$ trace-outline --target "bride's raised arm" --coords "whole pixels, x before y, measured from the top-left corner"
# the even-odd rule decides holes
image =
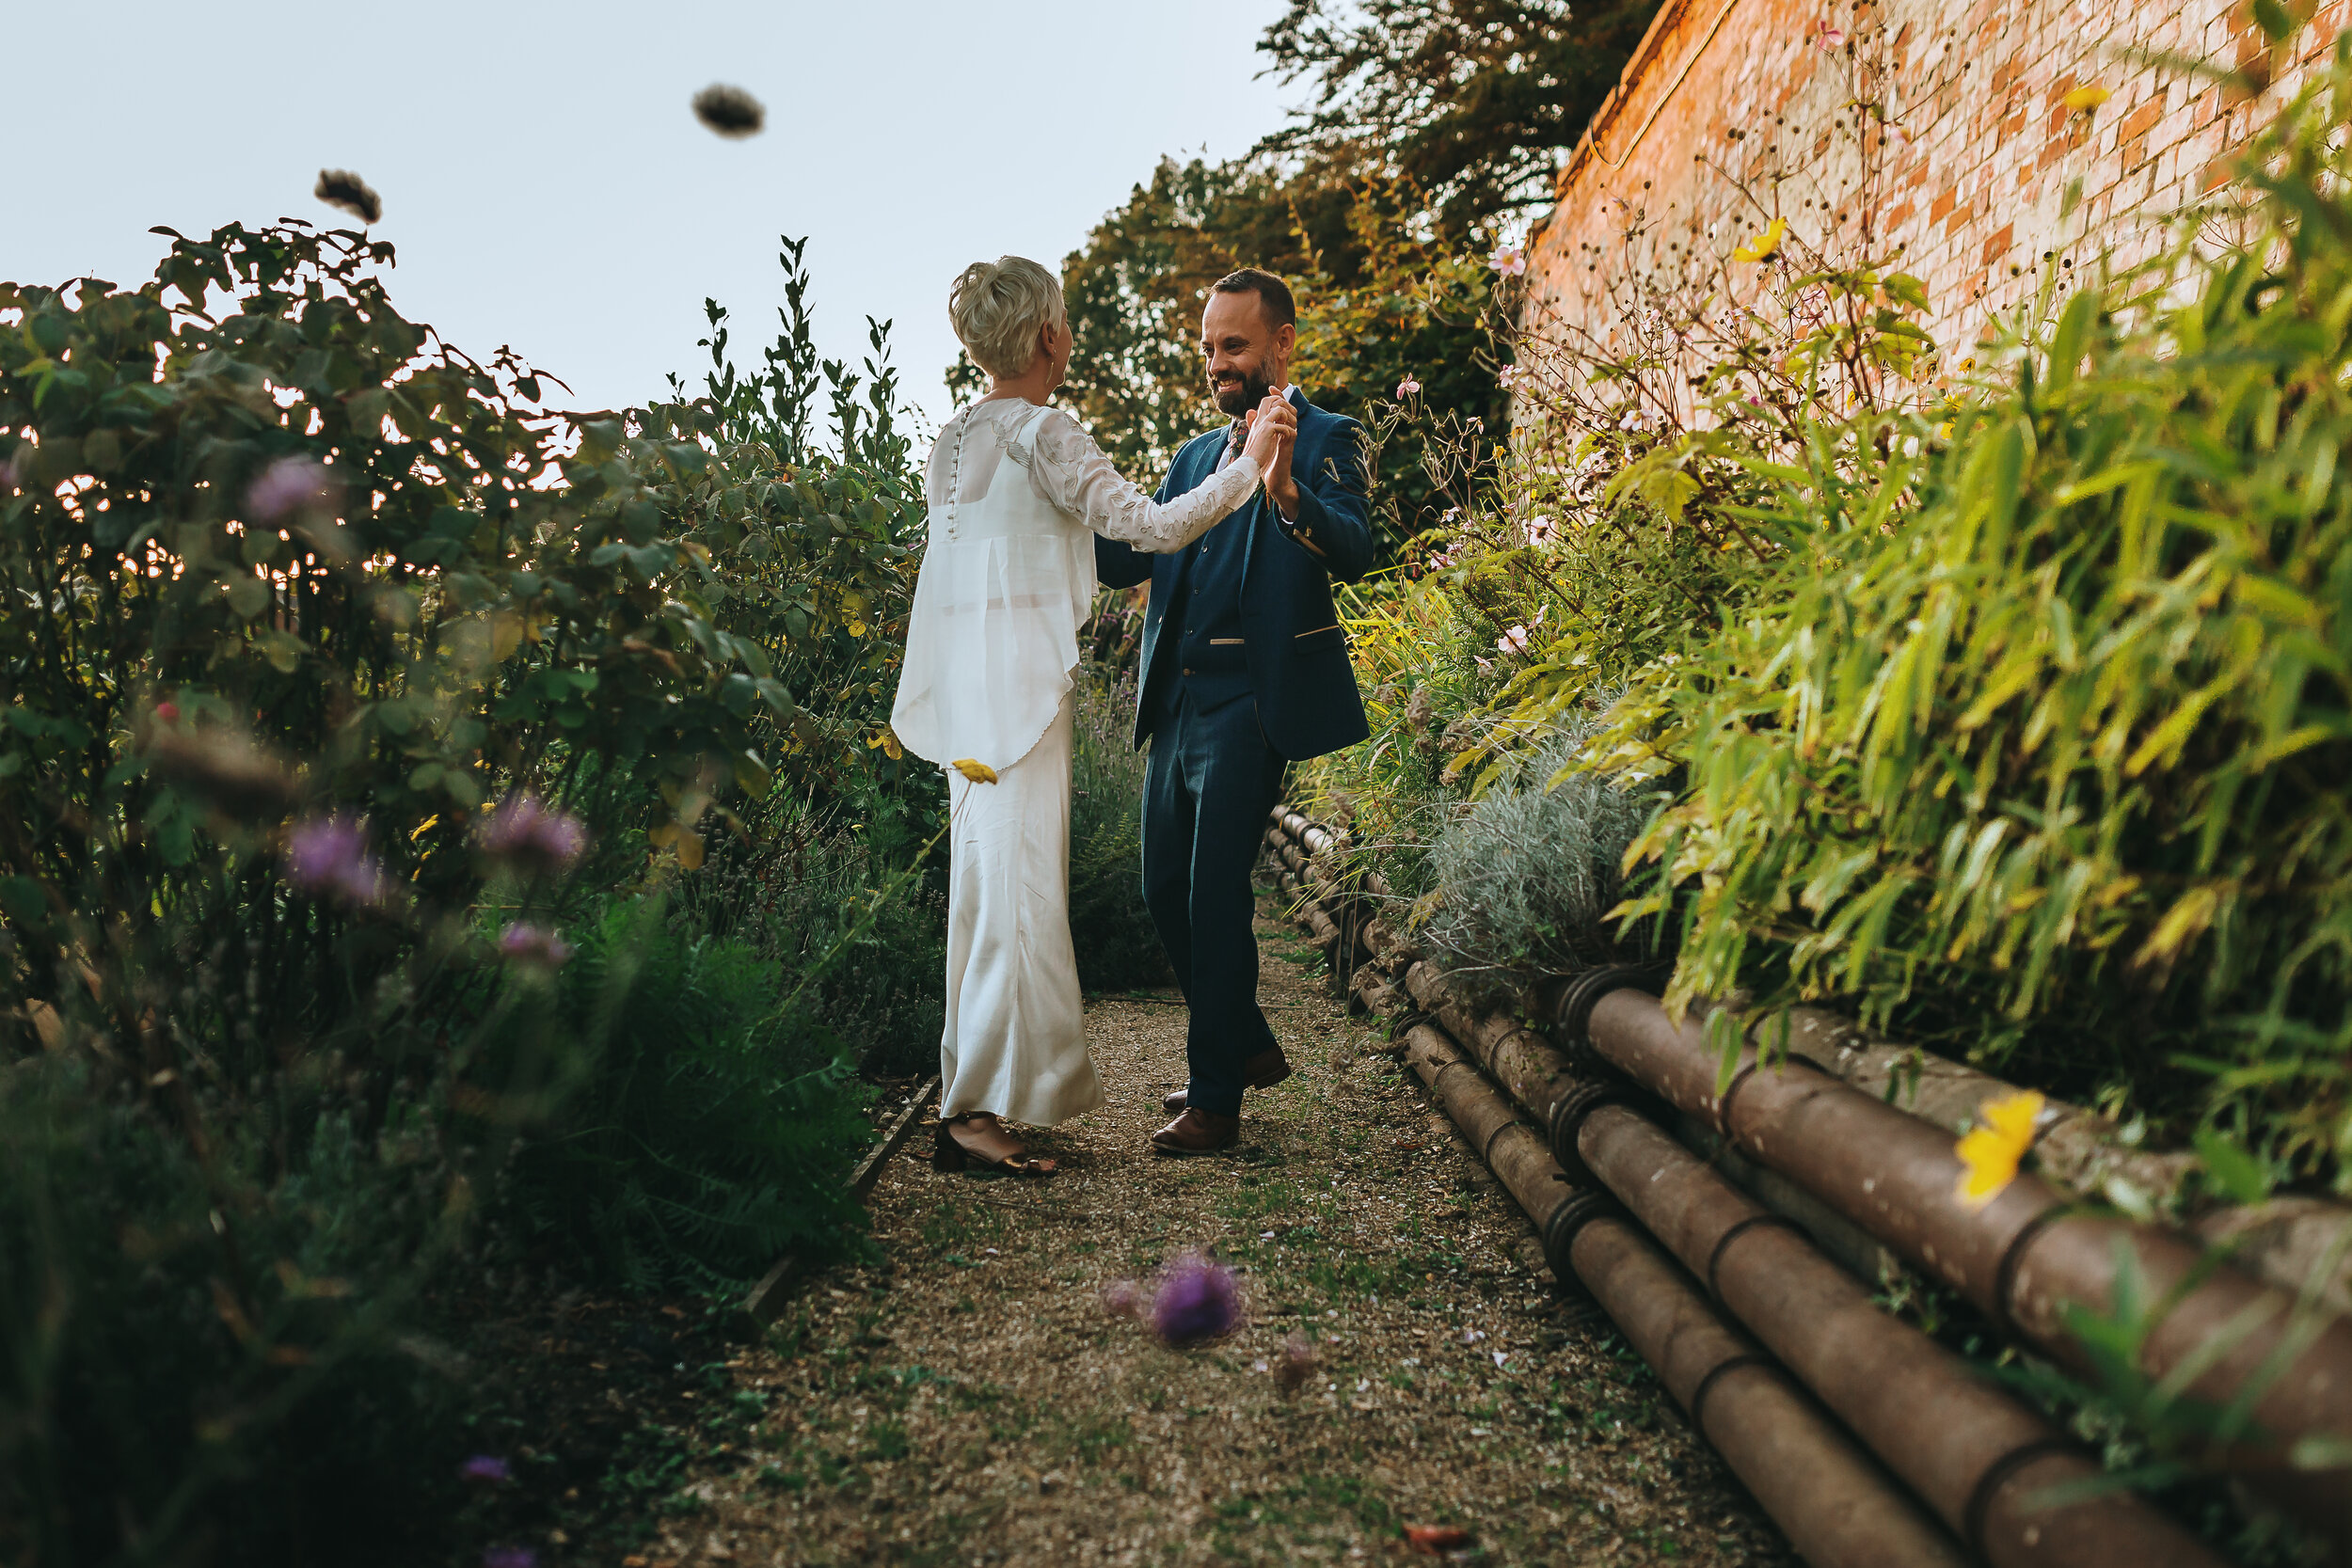
[[[1069,414],[1055,408],[1038,421],[1028,468],[1041,496],[1094,532],[1147,553],[1172,553],[1185,546],[1248,500],[1263,475],[1256,454],[1246,449],[1208,483],[1166,502],[1156,501],[1120,473],[1113,462]]]

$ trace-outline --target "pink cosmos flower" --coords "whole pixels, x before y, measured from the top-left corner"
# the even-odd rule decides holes
[[[1498,650],[1505,654],[1525,654],[1529,646],[1528,629],[1525,626],[1513,625],[1497,641]]]
[[[1497,372],[1497,385],[1504,390],[1511,390],[1518,385],[1521,374],[1520,367],[1516,364],[1502,366]]]
[[[1502,277],[1522,276],[1528,268],[1524,246],[1518,244],[1505,244],[1498,246],[1489,258],[1488,266]]]
[[[1397,385],[1395,396],[1398,401],[1402,401],[1411,395],[1419,393],[1422,389],[1422,384],[1409,373]]]
[[[1541,546],[1549,545],[1558,537],[1558,527],[1549,515],[1537,515],[1528,519],[1525,525],[1525,531],[1531,545]]]
[[[305,455],[289,455],[274,460],[249,486],[245,502],[249,521],[264,525],[278,523],[292,513],[322,509],[331,503],[340,488],[334,475],[322,464]]]
[[[1824,19],[1817,24],[1815,41],[1817,46],[1826,51],[1836,49],[1845,43],[1847,35],[1828,19]]]

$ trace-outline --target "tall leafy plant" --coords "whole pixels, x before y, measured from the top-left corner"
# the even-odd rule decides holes
[[[2199,1107],[2179,1093],[2202,1075],[2206,1113],[2248,1119],[2287,1166],[2352,1182],[2352,1106],[2345,1069],[2352,1023],[2352,485],[2338,460],[2352,434],[2346,382],[2352,244],[2340,133],[2352,57],[2340,43],[2333,69],[2267,131],[2248,160],[2247,245],[2207,257],[2185,243],[2150,269],[2045,301],[2013,326],[2006,375],[1951,412],[1947,439],[1891,448],[1853,511],[1831,511],[1806,473],[1779,478],[1765,512],[1790,553],[1770,587],[1680,669],[1649,671],[1626,706],[1621,768],[1661,752],[1688,764],[1691,792],[1641,846],[1689,895],[1676,1004],[1749,985],[1761,1004],[1831,995],[1997,1059],[2023,1054],[2040,1078],[2082,1091],[2119,1078],[2183,1115]]]

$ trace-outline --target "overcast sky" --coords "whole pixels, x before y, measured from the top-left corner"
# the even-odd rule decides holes
[[[934,421],[950,408],[940,376],[957,349],[944,310],[946,284],[966,261],[1013,251],[1056,265],[1164,154],[1243,152],[1305,89],[1256,79],[1255,41],[1282,0],[1188,0],[1181,6],[1050,0],[667,3],[382,0],[372,6],[298,8],[228,0],[201,8],[119,0],[109,6],[13,7],[0,142],[13,153],[0,214],[0,279],[53,283],[90,274],[128,285],[148,278],[166,241],[146,231],[159,223],[197,235],[229,220],[344,222],[310,194],[322,166],[356,169],[383,195],[377,235],[398,245],[394,302],[477,356],[506,343],[569,383],[582,407],[646,401],[673,370],[699,380],[705,295],[735,309],[739,359],[755,363],[781,298],[775,235],[807,234],[821,345],[832,356],[863,355],[865,314],[890,319],[906,390]],[[765,135],[722,141],[693,120],[688,100],[713,81],[743,86],[770,109]]]

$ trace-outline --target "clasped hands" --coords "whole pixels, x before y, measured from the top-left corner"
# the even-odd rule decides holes
[[[1296,414],[1292,404],[1279,394],[1269,393],[1258,407],[1245,415],[1248,424],[1244,450],[1260,469],[1267,495],[1285,519],[1296,518],[1297,490],[1290,467],[1296,436]]]

